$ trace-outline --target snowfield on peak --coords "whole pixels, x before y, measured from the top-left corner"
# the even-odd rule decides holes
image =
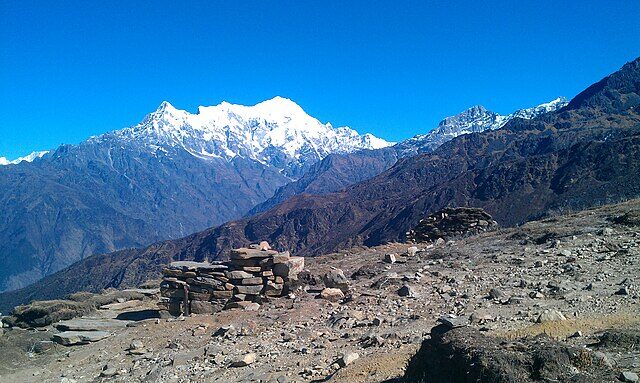
[[[224,102],[215,106],[199,106],[197,114],[177,109],[167,102],[163,102],[156,111],[147,115],[138,125],[91,138],[92,141],[120,140],[139,143],[155,150],[159,147],[182,148],[194,156],[204,158],[219,158],[230,160],[237,156],[248,158],[283,169],[284,173],[294,178],[310,165],[333,153],[349,153],[363,149],[380,149],[394,144],[369,134],[362,135],[348,127],[334,128],[330,123],[324,124],[310,116],[296,103],[286,98],[276,97],[252,106],[237,105]]]
[[[5,157],[0,157],[0,166],[4,165],[8,165],[17,164],[23,162],[23,161],[28,162],[32,162],[36,159],[41,158],[45,155],[49,153],[51,151],[35,151],[25,156],[21,157],[20,157],[14,160],[9,160]]]
[[[440,122],[437,127],[426,134],[417,135],[399,143],[396,146],[400,151],[403,156],[407,156],[432,151],[444,143],[458,136],[466,134],[482,132],[486,130],[493,130],[501,128],[507,123],[515,118],[531,119],[543,114],[555,111],[560,109],[568,104],[568,100],[563,97],[559,97],[551,101],[529,108],[521,109],[507,115],[500,115],[499,113],[493,112],[480,105],[474,106],[454,116],[447,117]]]

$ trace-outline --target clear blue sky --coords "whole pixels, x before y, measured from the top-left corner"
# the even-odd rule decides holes
[[[135,124],[166,99],[179,108],[195,111],[198,105],[212,105],[224,100],[248,105],[278,95],[293,99],[313,116],[336,125],[345,125],[396,141],[433,128],[440,119],[478,103],[503,114],[563,95],[571,98],[580,90],[640,55],[640,0],[586,1],[377,1],[198,1],[191,2],[145,1],[51,1],[1,0],[0,7],[0,154],[11,159],[35,150],[54,148],[62,143],[77,143],[89,136]]]

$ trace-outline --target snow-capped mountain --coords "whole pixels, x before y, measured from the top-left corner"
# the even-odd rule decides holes
[[[270,165],[283,170],[288,177],[296,178],[311,165],[332,153],[349,153],[362,149],[376,149],[389,146],[393,144],[370,134],[361,135],[354,130],[347,127],[333,128],[330,123],[324,124],[310,116],[296,103],[286,98],[276,97],[252,106],[237,105],[224,102],[215,106],[200,106],[195,114],[177,109],[167,102],[163,102],[157,110],[146,116],[142,122],[135,126],[105,134],[90,139],[96,142],[114,139],[140,143],[152,150],[176,148],[182,148],[194,156],[205,159],[218,158],[228,160],[238,157],[252,159],[266,165]]]
[[[381,148],[392,144],[368,134],[361,135],[347,127],[335,128],[308,115],[295,102],[279,97],[251,106],[232,105],[226,102],[216,106],[200,107],[196,113],[179,110],[165,101],[137,125],[90,138],[77,145],[63,145],[29,165],[0,166],[0,208],[3,214],[0,224],[0,291],[21,287],[89,255],[145,245],[162,239],[179,237],[241,217],[258,204],[273,196],[277,189],[300,177],[305,171],[330,154],[349,154],[360,149]]]
[[[32,162],[36,159],[41,158],[50,152],[48,151],[35,151],[26,156],[20,157],[14,160],[8,160],[8,159],[4,157],[0,157],[0,165],[5,165],[16,164],[20,163],[24,161],[28,162]]]
[[[437,127],[426,134],[421,135],[417,135],[396,145],[403,156],[432,151],[444,143],[460,135],[498,129],[514,118],[530,119],[546,113],[558,110],[567,105],[568,101],[563,97],[559,97],[549,102],[533,107],[519,110],[507,115],[502,115],[488,110],[484,107],[479,105],[474,106],[454,116],[447,117],[440,122]]]
[[[564,97],[559,97],[549,102],[544,103],[534,107],[530,108],[522,109],[518,110],[511,114],[507,116],[508,120],[515,118],[531,119],[540,115],[558,110],[562,108],[568,104],[568,99]]]

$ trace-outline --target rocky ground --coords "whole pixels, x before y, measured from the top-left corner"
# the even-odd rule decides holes
[[[540,363],[517,355],[556,355],[540,348],[540,343],[571,357],[572,365],[554,377],[559,382],[566,378],[578,381],[632,381],[640,369],[640,300],[638,286],[640,266],[640,200],[636,200],[526,224],[521,227],[497,230],[462,239],[415,244],[418,251],[409,250],[411,244],[390,244],[373,248],[358,248],[306,260],[303,286],[287,298],[276,298],[262,304],[258,311],[230,310],[215,314],[176,318],[158,314],[154,300],[131,301],[86,314],[84,318],[116,319],[105,324],[106,338],[86,345],[65,346],[47,342],[57,330],[51,325],[35,329],[4,328],[0,340],[0,380],[22,382],[289,382],[320,381],[353,382],[416,381],[429,376],[420,373],[421,358],[433,356],[433,349],[465,356],[465,347],[487,347],[486,355],[507,355],[487,362],[499,364],[514,358],[524,365]],[[333,274],[328,284],[347,292],[339,302],[318,298],[325,285],[324,274]],[[443,340],[432,334],[431,330],[443,315],[454,328]],[[463,381],[433,375],[432,381]],[[334,292],[325,298],[340,299],[340,292]],[[551,339],[532,337],[546,333]],[[543,350],[536,354],[526,350]]]

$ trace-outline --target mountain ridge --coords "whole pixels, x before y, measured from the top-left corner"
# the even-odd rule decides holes
[[[370,151],[364,150],[348,154],[331,154],[312,167],[299,179],[277,189],[275,195],[252,209],[247,216],[263,212],[293,196],[300,193],[323,194],[338,191],[348,186],[368,179],[391,167],[400,158],[431,152],[446,142],[460,135],[498,129],[514,118],[531,119],[543,114],[559,110],[568,104],[565,97],[559,97],[551,101],[530,108],[520,109],[505,116],[488,110],[480,105],[473,106],[455,115],[444,118],[437,126],[426,134],[420,134],[389,147]]]

